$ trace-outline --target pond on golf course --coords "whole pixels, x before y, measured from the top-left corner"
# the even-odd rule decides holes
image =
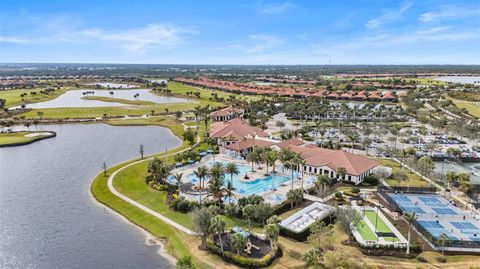
[[[81,98],[85,97],[104,97],[134,101],[147,101],[160,104],[179,103],[194,102],[188,99],[168,96],[160,96],[153,93],[148,89],[120,90],[95,90],[89,89],[87,90],[71,90],[66,92],[54,99],[38,103],[26,104],[26,108],[39,109],[66,107],[101,107],[124,106],[129,105],[116,102],[107,102],[95,100],[87,100]]]
[[[146,155],[181,146],[181,140],[176,137],[166,128],[150,126],[124,127],[115,127],[104,124],[67,124],[59,125],[38,126],[39,130],[55,131],[58,136],[28,145],[0,149],[0,268],[169,268],[173,266],[168,260],[158,254],[158,246],[147,246],[144,232],[94,200],[89,189],[93,179],[100,172],[103,162],[110,166],[139,156],[139,145],[143,143]]]

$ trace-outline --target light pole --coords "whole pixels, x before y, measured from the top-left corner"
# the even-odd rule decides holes
[[[375,233],[377,237],[377,243],[378,245],[378,240],[379,238],[377,232],[378,215],[378,206],[376,206],[376,213],[375,228]]]

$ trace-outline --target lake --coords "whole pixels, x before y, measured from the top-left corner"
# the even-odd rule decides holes
[[[144,101],[148,101],[160,104],[194,102],[191,100],[182,98],[166,96],[160,96],[150,92],[148,89],[138,89],[134,90],[72,90],[68,91],[54,99],[47,101],[29,104],[25,104],[27,108],[37,109],[65,107],[101,107],[124,106],[128,106],[125,104],[114,102],[106,102],[94,100],[85,100],[81,98],[87,96],[107,97],[123,99],[134,101],[135,100]],[[88,91],[93,92],[93,94],[83,94]],[[139,94],[137,98],[133,96]],[[113,92],[113,94],[109,93]]]
[[[137,157],[140,142],[144,145],[146,155],[181,146],[181,140],[176,137],[166,128],[150,126],[126,127],[115,127],[104,124],[61,125],[39,126],[39,130],[49,130],[57,132],[57,137],[36,142],[30,145],[0,149],[0,268],[168,268],[172,267],[168,260],[158,254],[158,246],[147,246],[145,233],[93,199],[89,189],[93,179],[100,171],[104,161],[110,166]]]
[[[436,80],[440,80],[440,81],[456,83],[469,84],[480,85],[480,76],[441,76],[439,77],[435,77]]]
[[[112,88],[139,88],[139,86],[131,84],[112,83],[110,83],[112,82],[100,82],[96,83],[88,83],[83,85],[90,85],[92,86],[99,85],[103,87]]]

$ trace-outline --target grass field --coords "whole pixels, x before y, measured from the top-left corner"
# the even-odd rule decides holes
[[[421,177],[405,168],[404,171],[407,175],[407,180],[400,181],[400,182],[396,180],[391,178],[387,179],[386,180],[387,183],[392,186],[417,186],[424,187],[429,186],[429,182],[425,180],[421,179]],[[394,174],[402,169],[400,164],[392,160],[386,159],[381,159],[379,160],[381,164],[382,165],[393,168],[392,169]]]
[[[455,105],[461,109],[464,108],[468,111],[469,114],[477,118],[480,118],[480,102],[475,103],[473,102],[465,101],[454,99],[452,99]]]
[[[123,99],[119,98],[104,97],[98,96],[85,96],[87,97],[83,97],[80,99],[89,100],[94,100],[106,102],[112,102],[125,104],[132,105],[154,105],[157,103],[149,101],[145,101],[137,100],[139,101]]]
[[[29,137],[25,135],[34,134],[37,132],[31,132],[26,131],[24,132],[3,133],[0,133],[0,146],[4,146],[7,145],[27,143],[42,139],[46,136],[50,136],[52,135],[37,136],[33,136]],[[41,131],[43,132],[38,132],[39,133],[43,133],[46,131]]]
[[[377,214],[375,211],[371,210],[367,210],[366,212],[365,210],[365,215],[370,222],[374,225],[377,223],[377,230],[378,232],[387,233],[392,233],[392,231],[383,220],[383,219],[379,217],[377,219]],[[400,240],[396,237],[382,237],[387,241],[398,241]]]
[[[365,220],[362,219],[356,226],[357,230],[360,234],[364,240],[373,241],[377,240],[377,236],[374,233],[368,226],[365,221]]]
[[[258,100],[264,98],[269,98],[259,95],[245,95],[233,93],[224,92],[219,90],[207,89],[196,87],[191,86],[184,84],[172,81],[168,82],[168,88],[171,90],[173,94],[185,96],[187,92],[200,92],[200,97],[203,99],[207,99],[211,97],[213,93],[217,93],[218,97],[228,99],[229,96],[233,95],[238,100],[248,100],[246,101]]]
[[[6,104],[5,106],[9,108],[20,105],[23,103],[33,103],[45,101],[53,99],[59,96],[69,89],[72,88],[66,88],[56,89],[55,92],[45,95],[38,93],[45,88],[37,88],[35,89],[28,89],[8,90],[0,91],[0,98],[6,100]],[[20,95],[27,92],[27,96],[23,102]],[[33,92],[37,92],[37,94],[33,96],[30,93]]]

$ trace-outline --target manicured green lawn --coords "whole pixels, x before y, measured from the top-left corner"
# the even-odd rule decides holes
[[[35,141],[45,137],[46,136],[41,136],[27,137],[24,135],[33,134],[36,132],[30,132],[26,131],[24,132],[3,133],[0,133],[0,146],[12,144],[22,143]],[[41,131],[43,132],[39,132],[39,133],[43,133],[46,131]]]
[[[378,232],[387,233],[392,233],[391,229],[390,229],[384,221],[380,217],[376,218],[376,212],[372,210],[365,211],[365,213],[368,220],[375,226],[375,222],[377,219],[377,230]],[[399,241],[398,238],[394,237],[382,237],[387,241]]]
[[[266,97],[258,95],[246,95],[224,92],[219,90],[207,89],[196,87],[191,86],[184,84],[172,81],[168,82],[168,89],[172,90],[172,94],[175,94],[185,96],[187,92],[200,92],[200,99],[209,99],[212,95],[212,93],[216,93],[219,98],[223,98],[228,99],[229,96],[232,95],[238,100],[245,100],[249,101],[258,100]]]
[[[427,181],[422,179],[421,177],[405,168],[404,171],[407,175],[408,179],[400,182],[396,180],[391,178],[387,179],[386,180],[387,183],[392,186],[416,186],[425,187],[430,185]],[[395,173],[401,170],[402,170],[401,165],[398,163],[392,160],[388,159],[379,159],[380,163],[385,166],[390,167],[393,169],[393,173]]]
[[[51,93],[47,95],[43,95],[38,93],[45,88],[38,88],[34,89],[24,89],[10,90],[0,91],[0,98],[6,100],[6,107],[11,107],[21,105],[23,102],[20,95],[27,92],[27,96],[25,99],[24,103],[32,103],[45,101],[53,99],[64,93],[66,91],[72,88],[67,88],[55,89],[55,92]],[[30,93],[33,92],[37,92],[37,94],[33,96]]]
[[[475,102],[464,101],[453,99],[452,99],[456,106],[462,109],[463,108],[467,109],[468,113],[473,116],[477,118],[480,118],[480,105],[473,103]]]
[[[148,101],[144,101],[138,100],[139,101],[123,99],[119,98],[115,98],[98,96],[86,96],[81,98],[81,99],[88,100],[94,100],[106,102],[112,102],[125,104],[132,105],[155,105],[155,102]]]
[[[364,240],[373,241],[377,240],[377,238],[373,231],[370,229],[363,219],[356,225],[357,230],[360,234]]]

